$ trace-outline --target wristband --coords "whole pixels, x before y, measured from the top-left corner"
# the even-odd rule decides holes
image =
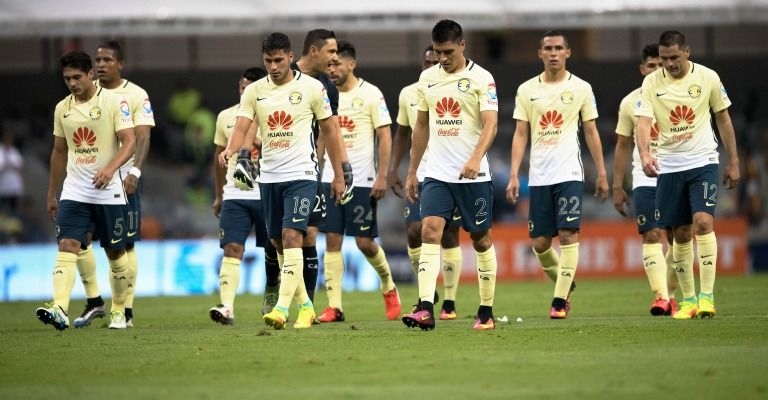
[[[127,174],[134,175],[137,179],[141,177],[141,170],[136,167],[132,167]]]

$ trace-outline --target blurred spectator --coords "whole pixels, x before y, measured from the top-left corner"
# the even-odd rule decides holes
[[[15,147],[14,137],[7,129],[3,134],[0,144],[0,210],[4,210],[11,215],[16,215],[18,211],[19,200],[23,194],[24,190],[24,186],[21,171],[23,164],[23,159],[19,149]]]
[[[201,103],[202,97],[199,91],[189,86],[186,81],[182,79],[177,84],[176,88],[169,97],[167,109],[170,117],[170,122],[179,127],[185,127],[191,115],[197,110]]]
[[[213,149],[213,139],[215,131],[216,120],[216,116],[212,111],[205,107],[201,106],[192,112],[188,118],[185,130],[185,159],[194,163],[196,174],[202,171],[209,171],[208,167],[212,159]]]

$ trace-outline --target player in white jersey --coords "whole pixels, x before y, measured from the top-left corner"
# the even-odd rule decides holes
[[[632,153],[632,198],[638,229],[643,241],[642,250],[643,265],[654,296],[650,309],[652,315],[670,315],[677,310],[674,295],[678,283],[671,261],[671,244],[665,257],[661,241],[665,236],[671,241],[671,230],[665,235],[663,226],[658,226],[655,215],[656,179],[644,175],[638,150],[634,145],[636,123],[637,119],[634,115],[635,104],[641,93],[638,87],[621,100],[616,130],[617,140],[614,156],[612,196],[615,209],[625,217],[630,202],[624,187],[626,169]],[[639,70],[644,77],[661,67],[657,44],[649,44],[643,48]],[[652,136],[653,142],[652,146],[654,155],[657,146],[658,132],[657,127]]]
[[[262,147],[260,165],[260,187],[269,236],[282,258],[279,299],[272,311],[263,317],[265,322],[276,329],[281,329],[286,321],[290,304],[295,295],[299,310],[294,328],[310,328],[315,318],[313,305],[304,287],[302,243],[316,194],[318,166],[312,129],[313,120],[317,120],[326,141],[332,164],[325,166],[334,170],[331,197],[340,199],[344,191],[344,179],[339,155],[340,139],[332,125],[330,104],[322,84],[314,78],[289,68],[293,57],[288,36],[276,31],[266,36],[262,44],[262,56],[268,76],[246,87],[242,96],[233,132],[228,141],[227,148],[219,155],[219,162],[224,166],[230,156],[240,150],[251,123],[257,124],[262,136]]]
[[[716,273],[717,245],[714,229],[714,216],[720,182],[718,175],[719,154],[717,149],[718,143],[711,121],[713,113],[723,145],[728,156],[723,183],[728,190],[734,188],[740,179],[739,161],[734,130],[728,111],[731,104],[726,91],[716,72],[702,65],[689,61],[690,49],[683,34],[677,31],[665,31],[659,38],[659,54],[664,68],[645,77],[636,107],[638,147],[645,175],[658,177],[655,205],[659,225],[672,227],[674,238],[672,257],[683,295],[679,310],[672,315],[676,319],[689,319],[697,317],[713,317],[716,313],[713,291]],[[694,234],[696,238],[700,275],[700,294],[696,296],[693,267],[694,256],[693,243]],[[650,150],[652,123],[654,118],[658,125],[658,147],[655,156]]]
[[[578,134],[581,127],[598,173],[595,196],[602,202],[607,196],[608,187],[600,139],[595,120],[598,116],[595,99],[590,85],[567,70],[565,61],[572,55],[567,40],[560,31],[548,31],[539,42],[538,56],[544,64],[544,72],[520,85],[516,94],[514,115],[516,126],[511,149],[511,163],[509,183],[506,189],[507,199],[515,204],[519,195],[519,170],[529,139],[531,143],[529,177],[529,185],[531,193],[529,217],[529,234],[533,242],[533,250],[539,260],[546,275],[556,283],[550,313],[551,319],[565,319],[570,308],[570,294],[575,286],[573,282],[578,262],[578,246],[584,185],[584,174]],[[559,238],[561,255],[552,248],[552,239],[555,235]]]
[[[497,263],[491,233],[493,193],[487,153],[496,135],[498,116],[498,103],[495,81],[489,72],[464,56],[465,44],[462,27],[453,20],[441,20],[432,29],[432,45],[440,63],[421,72],[418,85],[419,103],[413,134],[412,152],[406,182],[406,193],[411,202],[421,197],[422,247],[419,261],[418,278],[420,303],[419,309],[402,317],[405,326],[426,330],[435,328],[434,309],[434,295],[437,277],[441,266],[440,244],[447,221],[451,220],[457,207],[463,221],[463,228],[469,232],[476,253],[480,301],[473,328],[480,330],[496,328],[492,309],[495,291]],[[428,144],[429,151],[424,182],[420,193],[417,171]]]
[[[98,45],[94,61],[96,73],[98,79],[95,83],[97,87],[116,93],[127,101],[134,124],[136,139],[136,152],[121,168],[121,174],[124,178],[126,194],[128,195],[129,208],[125,219],[126,239],[126,251],[129,262],[129,290],[125,303],[125,312],[127,327],[133,327],[133,304],[138,263],[134,243],[140,239],[141,206],[140,199],[140,181],[141,171],[148,154],[150,141],[150,129],[155,126],[152,106],[146,91],[134,83],[122,78],[122,70],[124,66],[124,55],[120,44],[113,40],[107,40]],[[85,308],[81,316],[74,320],[74,327],[88,326],[93,319],[104,315],[104,303],[101,297],[96,276],[96,264],[90,241],[88,247],[79,253],[77,265],[87,297]]]
[[[388,173],[389,185],[397,197],[403,198],[403,183],[398,174],[398,169],[405,151],[410,147],[411,133],[416,120],[418,101],[418,81],[403,88],[399,94],[398,103],[397,126],[392,145],[391,160]],[[443,320],[451,320],[457,317],[455,302],[462,266],[462,254],[459,245],[459,228],[461,224],[461,215],[456,213],[447,224],[441,240],[444,296],[439,318]],[[404,214],[407,236],[407,253],[414,272],[417,276],[418,265],[421,249],[421,239],[420,202],[414,203],[406,202]],[[439,63],[431,45],[424,50],[421,65],[422,71]],[[426,151],[417,172],[420,185],[424,181],[427,156]],[[439,298],[436,291],[435,296],[435,304]],[[418,307],[419,299],[414,306]],[[415,307],[413,312],[418,311]]]
[[[350,42],[337,40],[338,52],[331,69],[330,78],[339,90],[339,121],[346,152],[354,172],[352,199],[343,205],[328,204],[326,217],[318,229],[326,234],[326,249],[324,259],[324,276],[329,305],[317,319],[321,322],[333,322],[344,321],[342,301],[342,288],[344,267],[341,249],[345,234],[354,237],[357,246],[380,277],[380,287],[385,303],[386,319],[393,320],[400,316],[401,305],[397,289],[391,275],[391,270],[384,251],[373,239],[378,236],[377,223],[377,202],[387,193],[387,168],[377,168],[377,163],[386,166],[389,162],[391,143],[391,118],[383,95],[377,87],[355,75],[356,61],[356,49]],[[330,184],[334,177],[333,170],[323,169],[321,182],[324,194],[329,196]],[[330,160],[326,154],[324,163],[330,166]]]
[[[51,156],[50,178],[47,196],[47,209],[50,217],[57,225],[58,252],[53,272],[53,302],[36,310],[37,318],[59,330],[65,329],[70,325],[67,313],[75,277],[78,253],[87,246],[87,235],[92,224],[109,261],[113,301],[109,328],[122,329],[127,327],[124,310],[130,272],[125,249],[127,239],[125,225],[127,202],[120,168],[135,151],[135,139],[133,122],[127,100],[95,86],[93,66],[90,56],[82,51],[71,51],[60,58],[61,73],[71,94],[57,104],[54,113],[54,144]]]
[[[224,252],[219,273],[219,284],[220,304],[209,309],[209,315],[213,321],[226,325],[234,324],[234,300],[240,284],[241,264],[245,249],[245,243],[250,233],[255,230],[256,246],[265,248],[265,267],[267,278],[265,293],[265,305],[262,309],[262,315],[271,311],[270,296],[277,302],[277,292],[279,288],[279,268],[276,251],[268,239],[260,191],[258,186],[250,188],[233,179],[238,160],[231,158],[226,168],[216,164],[214,173],[215,181],[215,198],[213,206],[215,216],[220,219],[219,230],[220,245]],[[237,118],[238,103],[218,113],[214,143],[216,147],[213,159],[218,159],[219,154],[224,150]],[[244,71],[237,83],[240,96],[246,87],[266,75],[264,69],[253,67]],[[260,154],[260,148],[254,145],[250,151],[246,150],[247,156],[257,162]],[[251,124],[250,129],[257,130],[256,124]],[[260,137],[254,133],[259,141]]]

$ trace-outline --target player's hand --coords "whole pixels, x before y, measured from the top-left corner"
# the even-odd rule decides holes
[[[409,174],[406,178],[405,190],[406,196],[409,202],[415,203],[419,200],[419,184],[418,179],[415,174]]]
[[[214,214],[217,218],[221,218],[220,217],[222,206],[222,198],[218,197],[216,197],[213,202],[212,206],[214,213]]]
[[[506,196],[507,200],[513,204],[516,204],[519,198],[519,180],[517,176],[510,176],[509,182],[506,188]]]
[[[106,189],[109,185],[111,181],[115,171],[110,171],[106,168],[101,168],[103,169],[98,170],[96,174],[92,177],[92,183],[96,189]]]
[[[388,176],[389,185],[395,195],[400,198],[403,198],[403,193],[404,185],[401,179],[397,173],[390,173],[389,178]]]
[[[463,167],[458,177],[460,180],[465,178],[473,180],[477,179],[480,169],[480,161],[478,160],[470,159]]]
[[[218,162],[220,167],[225,168],[227,167],[229,158],[231,157],[232,153],[229,149],[225,149],[219,154],[218,158]]]
[[[236,168],[233,174],[234,185],[240,190],[249,191],[254,188],[255,174],[255,167],[250,158],[250,150],[245,149],[239,151],[237,161]]]
[[[646,176],[651,177],[657,177],[659,170],[658,162],[656,158],[649,155],[642,157],[642,167],[644,172]]]
[[[596,181],[595,193],[594,195],[600,202],[604,202],[607,198],[608,192],[608,186],[607,177],[604,175],[599,175]]]
[[[344,182],[343,177],[339,176],[335,176],[331,183],[330,194],[331,198],[335,199],[335,204],[340,205],[346,204],[341,202],[345,191],[345,186]]]
[[[343,205],[348,203],[352,199],[353,195],[353,179],[354,177],[351,165],[348,161],[344,161],[341,166],[342,166],[344,185],[344,191],[339,200],[339,204]]]
[[[738,183],[740,179],[740,170],[738,161],[734,162],[731,162],[727,165],[724,177],[723,183],[727,189],[731,189],[735,188]]]
[[[371,195],[374,199],[379,200],[385,196],[387,191],[387,179],[380,176],[377,176],[371,189]]]
[[[126,177],[124,181],[124,188],[127,194],[131,195],[135,193],[138,187],[138,179],[136,176],[129,173]]]
[[[622,216],[628,216],[626,211],[630,205],[630,201],[628,196],[624,189],[620,187],[614,187],[612,190],[612,196],[614,207]]]
[[[58,203],[57,199],[53,196],[47,196],[47,206],[46,204],[48,214],[51,221],[55,223],[56,223],[57,212],[58,208]]]

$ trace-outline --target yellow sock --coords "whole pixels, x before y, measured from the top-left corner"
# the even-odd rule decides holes
[[[80,250],[77,256],[77,267],[87,298],[95,298],[100,296],[100,291],[98,286],[98,282],[96,274],[97,266],[92,244],[84,250]]]
[[[67,314],[68,308],[71,296],[71,292],[76,278],[76,266],[78,255],[73,253],[58,251],[55,264],[53,271],[53,303],[58,306]]]
[[[692,241],[685,243],[678,243],[675,241],[673,245],[673,261],[679,284],[682,292],[683,298],[690,298],[695,296],[695,287],[693,265],[693,257],[694,259]]]
[[[342,253],[339,251],[326,251],[324,257],[324,276],[327,296],[328,298],[328,306],[342,310],[342,290],[344,267]]]
[[[380,246],[377,252],[373,257],[365,257],[369,263],[376,271],[380,278],[380,290],[384,293],[391,291],[395,286],[391,273],[391,270],[384,251]]]
[[[715,233],[711,232],[704,235],[696,235],[697,251],[699,264],[700,282],[700,292],[706,294],[713,294],[716,275],[716,269],[718,248]]]
[[[560,246],[561,255],[558,270],[557,279],[555,285],[554,297],[563,299],[567,299],[572,283],[574,279],[578,264],[579,252],[579,242]]]
[[[480,306],[493,306],[496,282],[497,262],[495,247],[492,245],[489,249],[484,252],[476,252],[480,301]]]
[[[277,306],[288,309],[295,294],[298,296],[297,290],[301,281],[303,284],[303,250],[300,248],[289,248],[283,250],[281,278],[281,281]]]
[[[110,283],[112,290],[112,306],[111,311],[125,312],[125,301],[128,288],[129,280],[128,276],[129,272],[128,263],[128,259],[125,253],[116,260],[107,259],[110,267]]]
[[[312,304],[306,289],[306,285],[303,278],[303,262],[302,264],[302,271],[301,278],[299,282],[294,293],[294,297],[293,297],[296,302],[297,306],[300,307],[308,303]]]
[[[678,287],[678,281],[674,266],[671,245],[670,246],[665,254],[666,270],[666,281],[668,290],[668,294],[671,299],[674,298]]]
[[[414,276],[418,277],[418,265],[421,252],[421,247],[412,248],[408,247],[407,250],[407,254],[414,273]]]
[[[137,277],[138,261],[135,249],[135,247],[131,249],[126,249],[126,254],[128,258],[128,263],[129,273],[128,277],[129,283],[129,288],[126,296],[125,305],[126,308],[133,308],[136,281]]]
[[[657,298],[668,300],[669,296],[666,281],[666,262],[664,261],[663,248],[659,242],[654,244],[643,244],[642,249],[643,265],[652,290]]]
[[[447,248],[443,249],[443,275],[444,297],[445,300],[455,300],[461,275],[462,265],[462,253],[460,247],[455,247],[453,248]]]
[[[221,303],[234,309],[234,302],[239,285],[240,284],[241,260],[233,257],[226,257],[225,255],[222,259],[219,275],[219,281],[220,299]]]
[[[421,301],[434,302],[434,296],[436,285],[436,280],[439,273],[441,260],[440,257],[440,244],[433,244],[423,243],[422,245],[418,268],[418,276],[419,296]]]
[[[544,272],[553,282],[557,282],[557,273],[560,261],[557,251],[555,251],[553,247],[551,247],[545,251],[541,253],[537,253],[535,249],[533,249],[534,254],[536,255],[539,261]]]

